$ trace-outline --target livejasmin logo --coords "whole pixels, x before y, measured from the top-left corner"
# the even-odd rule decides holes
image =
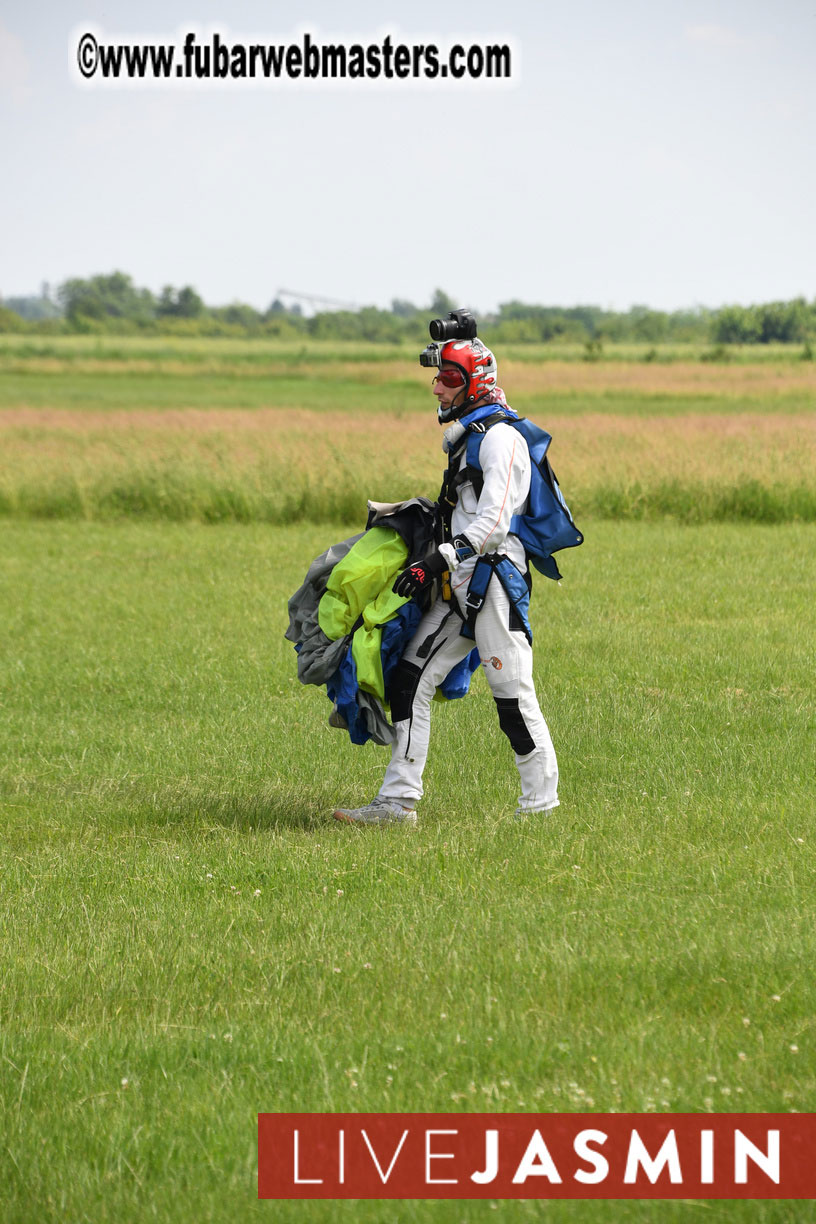
[[[653,1158],[637,1130],[630,1133],[623,1183],[634,1186],[640,1172],[653,1184],[665,1167],[672,1184],[684,1184],[675,1130],[671,1129]],[[749,1154],[775,1184],[779,1183],[779,1130],[767,1133],[769,1150],[763,1154],[738,1128],[734,1134],[734,1180],[736,1184],[746,1184]],[[562,1184],[563,1180],[539,1129],[535,1129],[512,1176],[512,1185],[523,1185],[529,1178],[543,1178],[552,1184]],[[601,1130],[588,1129],[579,1131],[572,1144],[576,1157],[590,1165],[588,1169],[579,1167],[571,1174],[577,1182],[589,1185],[605,1181],[610,1173],[609,1161],[591,1145],[607,1143],[608,1135]],[[424,1186],[459,1185],[459,1177],[433,1176],[432,1165],[455,1160],[455,1153],[438,1144],[441,1138],[458,1136],[458,1129],[423,1129],[424,1169]],[[480,1185],[489,1185],[495,1182],[499,1173],[499,1130],[488,1128],[485,1132],[484,1170],[471,1172],[469,1180]],[[360,1128],[360,1135],[383,1186],[387,1185],[409,1133],[408,1127],[403,1131],[386,1167],[384,1158],[382,1162],[365,1128]],[[714,1180],[714,1131],[707,1129],[700,1132],[700,1180],[709,1186]],[[323,1184],[324,1177],[302,1177],[300,1165],[300,1132],[295,1128],[293,1148],[293,1175],[295,1184]],[[340,1186],[345,1183],[345,1129],[340,1129],[338,1136],[337,1167],[331,1171]],[[357,1134],[352,1130],[348,1136],[353,1143]]]
[[[323,1114],[259,1114],[259,1198],[816,1198],[816,1115],[641,1115]]]

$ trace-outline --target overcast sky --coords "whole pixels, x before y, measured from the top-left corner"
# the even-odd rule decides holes
[[[395,296],[426,306],[436,286],[481,311],[507,301],[628,308],[637,303],[664,309],[816,296],[816,0],[474,0],[462,5],[355,0],[285,5],[253,0],[0,0],[0,295],[35,294],[41,285],[121,269],[143,287],[192,284],[212,306],[239,299],[265,309],[281,287],[350,302],[387,306]],[[296,85],[121,87],[82,84],[75,69],[77,37],[87,28],[109,43],[135,36],[175,43],[192,27],[204,33],[215,25],[232,40],[290,42],[307,29],[322,40],[379,42],[386,31],[408,43],[512,41],[514,82]]]

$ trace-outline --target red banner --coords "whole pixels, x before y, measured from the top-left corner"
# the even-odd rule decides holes
[[[816,1114],[528,1114],[396,1113],[392,1114],[266,1113],[258,1117],[258,1181],[260,1198],[297,1199],[676,1199],[816,1199]]]

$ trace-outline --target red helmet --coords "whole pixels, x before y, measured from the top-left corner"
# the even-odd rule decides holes
[[[438,347],[438,367],[444,363],[454,366],[460,370],[465,380],[465,393],[462,404],[444,414],[440,413],[440,420],[455,419],[465,413],[477,401],[487,394],[495,390],[497,383],[497,364],[493,354],[478,338],[451,340]]]

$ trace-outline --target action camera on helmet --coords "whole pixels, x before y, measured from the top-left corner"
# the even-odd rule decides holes
[[[429,328],[431,339],[435,341],[466,340],[475,339],[477,332],[477,322],[468,309],[459,309],[450,312],[446,320],[439,318],[430,321]]]

